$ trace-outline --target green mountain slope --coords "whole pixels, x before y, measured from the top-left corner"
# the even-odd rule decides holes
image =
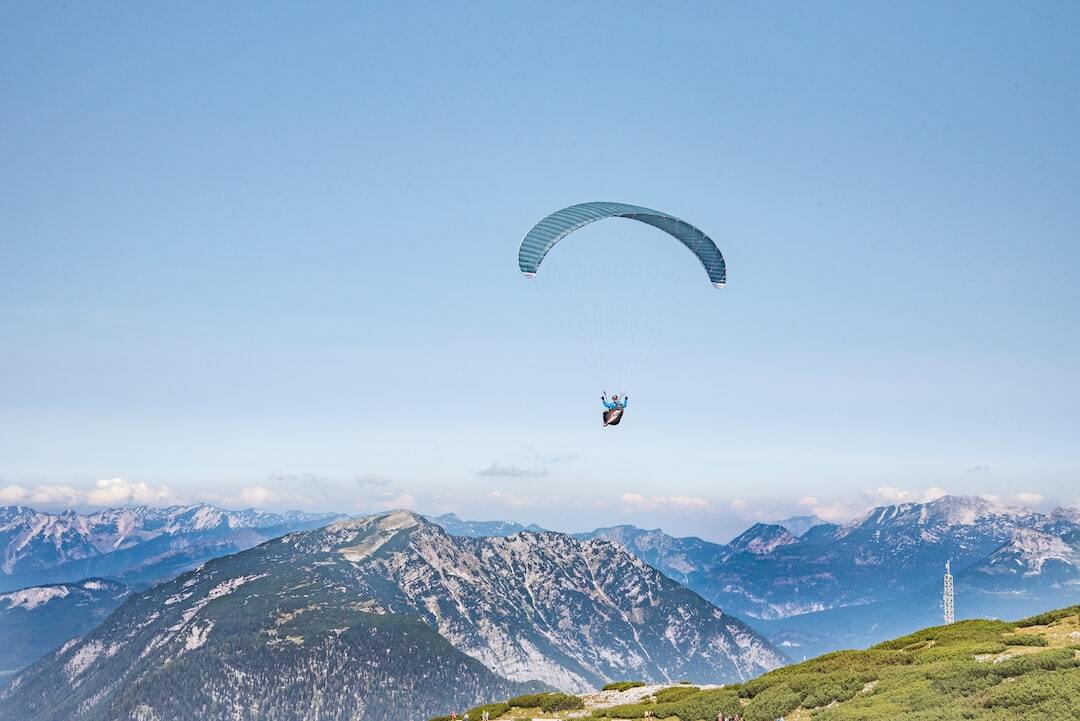
[[[88,632],[108,616],[127,596],[129,589],[121,584],[103,579],[86,579],[76,583],[39,586],[0,594],[0,678],[32,663],[67,640]]]
[[[1041,721],[1074,721],[1080,717],[1080,605],[1016,622],[976,620],[929,628],[861,651],[834,652],[803,663],[773,671],[747,683],[712,689],[648,687],[588,695],[582,701],[593,717],[619,719],[657,718],[684,721],[713,721],[719,712],[727,716],[739,714],[744,721],[877,721],[958,721],[962,720],[1003,721],[1034,719]],[[501,718],[516,718],[520,710],[510,708]],[[557,718],[566,714],[544,714],[543,718]],[[503,704],[492,707],[504,712]]]

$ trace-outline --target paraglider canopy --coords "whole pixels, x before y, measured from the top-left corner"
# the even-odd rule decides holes
[[[589,202],[568,207],[551,214],[535,225],[526,236],[519,249],[519,268],[527,278],[535,277],[544,258],[555,244],[574,231],[590,223],[603,219],[617,217],[632,219],[656,227],[678,240],[692,252],[703,265],[713,286],[720,289],[726,284],[726,266],[723,256],[713,241],[699,229],[671,215],[639,206],[610,202]]]
[[[714,241],[698,228],[670,214],[635,205],[610,202],[590,202],[566,207],[545,217],[529,231],[519,246],[518,269],[528,278],[548,311],[555,313],[560,332],[577,331],[589,367],[595,372],[598,387],[635,388],[636,372],[656,339],[662,343],[676,313],[698,328],[704,328],[709,316],[701,309],[716,303],[700,302],[713,291],[697,280],[701,277],[669,237],[683,245],[697,259],[714,288],[723,288],[726,281],[726,261]],[[571,242],[540,270],[552,248],[561,240],[588,225],[609,218],[625,218],[663,231],[667,237],[642,228],[613,223],[582,232],[587,237]],[[625,412],[625,402],[608,404],[605,398],[604,426],[617,426]]]

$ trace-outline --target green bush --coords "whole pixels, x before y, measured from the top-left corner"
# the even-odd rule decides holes
[[[1013,646],[1044,647],[1049,645],[1049,641],[1045,636],[1033,634],[1006,634],[1002,636],[1002,642],[1008,646]]]
[[[988,642],[974,645],[970,648],[970,653],[973,655],[984,655],[997,654],[1007,650],[1008,646],[1002,642]]]
[[[736,692],[727,688],[705,690],[695,690],[678,701],[662,703],[640,703],[593,710],[593,718],[638,719],[643,718],[648,714],[657,719],[676,717],[682,721],[714,721],[719,711],[729,716],[742,712],[742,707]],[[665,691],[677,690],[672,688]]]
[[[650,702],[651,703],[644,703],[626,704],[593,710],[591,715],[595,718],[608,718],[633,719],[644,718],[646,714],[651,712],[654,717],[663,718],[657,715],[658,705]]]
[[[473,708],[468,711],[470,717],[470,721],[481,721],[483,714],[486,710],[492,719],[496,719],[508,712],[512,707],[507,703],[490,703]]]
[[[657,691],[654,695],[657,703],[669,703],[678,701],[700,692],[699,688],[695,686],[675,686]]]
[[[742,715],[745,721],[771,721],[784,716],[799,707],[805,694],[792,689],[785,684],[779,684],[759,692],[746,707]]]
[[[1016,626],[1005,622],[985,620],[967,620],[948,625],[931,627],[906,636],[873,646],[870,650],[901,650],[914,644],[933,641],[936,647],[960,643],[964,644],[997,641],[1002,633],[1012,631]]]
[[[675,715],[682,721],[714,721],[720,711],[729,717],[741,712],[741,706],[738,695],[733,691],[725,688],[701,691],[671,705]]]
[[[1016,656],[990,666],[991,673],[1002,678],[1019,676],[1039,670],[1049,671],[1069,669],[1074,669],[1080,667],[1080,660],[1077,659],[1074,651],[1070,649],[1055,649],[1047,651]]]
[[[526,694],[508,700],[506,704],[511,707],[524,708],[539,708],[543,711],[549,713],[565,710],[574,710],[583,708],[584,704],[581,698],[576,696],[559,692],[550,692],[546,693]]]
[[[633,688],[646,686],[643,681],[619,681],[617,682],[612,682],[604,685],[601,690],[606,691],[625,691]]]
[[[1051,611],[1024,619],[1015,623],[1016,627],[1027,627],[1043,625],[1048,625],[1069,616],[1080,615],[1080,605],[1075,605],[1065,608]]]

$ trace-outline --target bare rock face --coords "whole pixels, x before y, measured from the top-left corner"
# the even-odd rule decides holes
[[[43,719],[185,718],[300,719],[318,702],[320,719],[418,718],[528,689],[552,687],[581,692],[613,678],[715,682],[747,678],[782,664],[781,655],[752,630],[607,540],[582,541],[556,533],[523,533],[497,538],[457,538],[415,514],[399,511],[287,535],[235,555],[223,557],[130,599],[90,634],[61,648],[15,678],[0,695],[0,718]]]

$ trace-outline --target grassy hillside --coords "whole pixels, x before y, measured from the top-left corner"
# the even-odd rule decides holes
[[[930,628],[860,651],[840,651],[775,671],[744,684],[719,688],[677,686],[666,689],[643,686],[615,689],[582,698],[582,704],[594,717],[613,719],[665,718],[683,721],[712,721],[720,711],[726,715],[740,714],[745,721],[772,721],[781,717],[788,721],[958,721],[962,720],[1011,721],[1025,717],[1042,721],[1074,721],[1080,717],[1080,605],[1015,622],[974,620]],[[565,718],[565,710],[536,716],[535,711],[506,704],[491,705],[491,719]]]

